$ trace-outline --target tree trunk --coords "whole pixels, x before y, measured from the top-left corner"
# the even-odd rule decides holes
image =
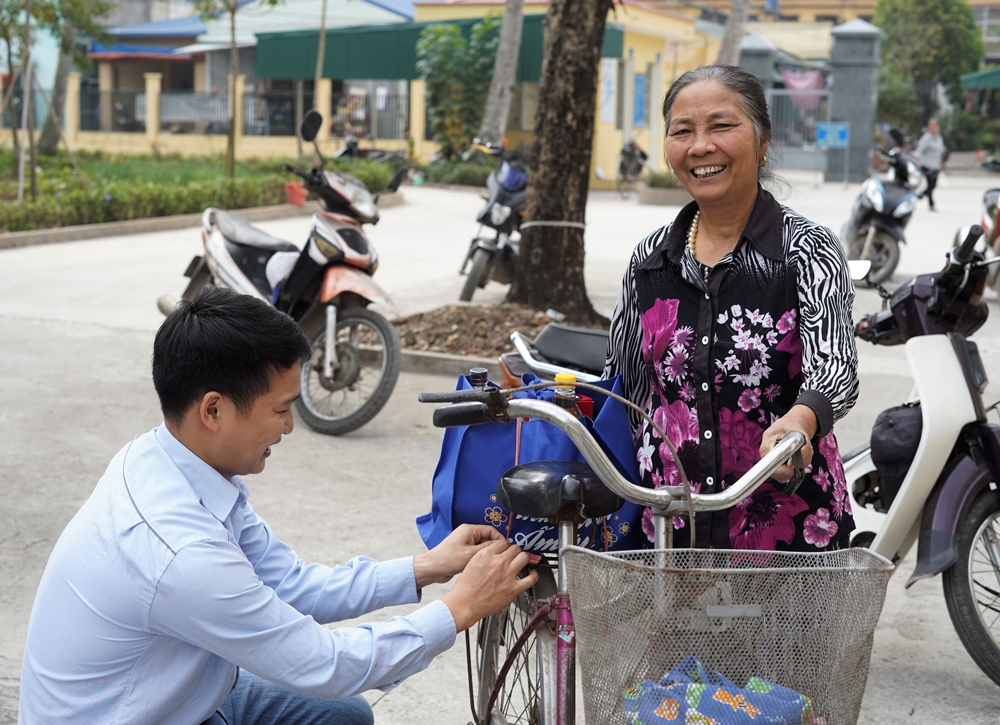
[[[495,61],[484,114],[478,136],[482,141],[495,144],[500,142],[504,136],[511,105],[512,91],[516,76],[522,32],[523,14],[523,0],[506,0]]]
[[[225,173],[228,178],[235,178],[235,161],[236,105],[237,101],[236,94],[236,80],[239,73],[239,61],[236,37],[236,18],[237,4],[234,0],[230,10],[231,41],[230,48],[230,60],[229,101],[228,106],[229,114],[228,123],[227,146],[225,161]]]
[[[314,81],[314,89],[313,108],[320,113],[324,114],[324,109],[318,109],[319,91],[320,83],[323,77],[323,69],[325,58],[326,24],[327,4],[327,0],[323,0],[322,4],[318,42],[317,58]],[[324,117],[324,123],[329,122],[329,119]],[[328,114],[331,109],[325,109]]]
[[[52,106],[61,117],[65,115],[64,110],[66,91],[69,73],[72,69],[73,59],[72,40],[68,49],[61,48],[51,96]],[[38,142],[38,153],[47,156],[55,156],[58,149],[60,134],[51,112],[47,118]],[[75,39],[76,31],[73,27],[67,24],[65,33],[67,37]]]
[[[598,70],[607,16],[614,0],[551,0],[547,11],[538,107],[534,128],[533,160],[525,219],[530,221],[584,223],[591,159]],[[607,324],[607,320],[594,310],[587,296],[584,278],[584,229],[568,226],[533,226],[523,231],[517,270],[507,300],[543,310],[553,308],[565,314],[569,321],[579,324]]]
[[[15,78],[12,45],[9,36],[5,41],[7,48],[8,86],[4,88],[4,97],[7,101],[6,106],[10,121],[10,129],[12,134],[13,160],[13,167],[16,172],[18,163],[19,153],[19,138],[18,134],[19,122],[15,117],[13,102],[14,95],[12,87],[16,80]]]
[[[750,0],[732,0],[730,13],[725,24],[724,33],[718,58],[716,62],[717,65],[738,65],[740,57],[740,48],[747,19]]]
[[[31,100],[28,107],[28,126],[27,124],[30,171],[29,175],[30,185],[30,195],[33,202],[37,197],[37,190],[36,167],[37,169],[35,136],[36,124],[36,112],[34,100],[34,90],[33,86],[29,84],[26,95],[30,94]]]

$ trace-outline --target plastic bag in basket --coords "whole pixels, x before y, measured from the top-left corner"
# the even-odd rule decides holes
[[[656,725],[664,723],[675,723],[687,725],[748,725],[762,723],[773,725],[825,725],[825,718],[813,716],[811,700],[795,691],[756,677],[751,677],[745,688],[740,688],[717,672],[709,671],[696,657],[690,656],[683,660],[658,683],[648,680],[625,691],[622,698],[623,708],[629,721],[638,725]]]

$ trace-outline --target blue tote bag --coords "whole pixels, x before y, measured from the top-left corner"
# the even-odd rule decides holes
[[[530,553],[554,553],[558,550],[556,526],[548,521],[514,516],[511,522],[511,512],[497,502],[496,489],[501,475],[515,465],[516,421],[503,424],[488,424],[447,429],[433,479],[431,511],[416,520],[418,531],[428,548],[433,548],[462,523],[489,524],[505,534],[509,530],[509,540]],[[582,420],[623,476],[637,484],[639,480],[631,425],[624,404],[589,389],[580,390],[594,399],[594,418]],[[582,522],[578,531],[578,545],[599,549],[616,550],[641,548],[641,507],[626,501],[619,511],[603,520]],[[522,422],[519,463],[541,460],[585,460],[568,436],[552,424],[538,419]],[[552,400],[554,389],[519,392],[514,396]],[[619,377],[597,383],[600,387],[620,395],[621,387]],[[457,390],[472,389],[466,376],[460,376]],[[538,382],[534,375],[528,374],[521,380],[526,386]]]

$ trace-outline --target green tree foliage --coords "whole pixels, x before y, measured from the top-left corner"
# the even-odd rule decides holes
[[[980,29],[976,26],[970,6],[963,0],[878,0],[874,9],[873,23],[887,34],[882,44],[882,57],[886,72],[882,79],[888,92],[907,103],[913,100],[900,86],[908,79],[912,79],[920,110],[919,117],[911,120],[922,125],[935,111],[934,89],[939,83],[945,86],[953,102],[961,101],[960,75],[977,70],[984,56],[984,47]]]
[[[497,49],[499,21],[489,16],[472,27],[467,39],[459,26],[448,24],[438,24],[429,26],[423,30],[416,47],[418,61],[417,69],[427,86],[426,95],[430,128],[434,140],[451,149],[463,149],[469,145],[480,126]]]
[[[915,131],[920,127],[915,125],[922,115],[923,111],[913,79],[901,73],[897,70],[887,65],[883,65],[880,70],[879,77],[879,92],[877,114],[880,121],[896,125],[907,131]]]

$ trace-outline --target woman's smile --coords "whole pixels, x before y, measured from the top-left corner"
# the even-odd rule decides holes
[[[713,165],[709,166],[701,166],[691,169],[691,174],[699,180],[711,178],[717,176],[723,172],[728,167],[725,165]]]

